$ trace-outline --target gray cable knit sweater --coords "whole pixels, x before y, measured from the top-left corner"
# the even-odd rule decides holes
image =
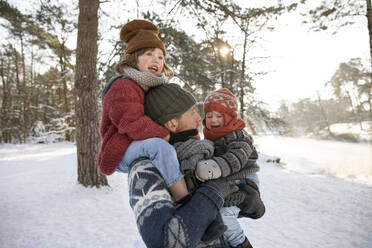
[[[222,171],[222,177],[226,177],[231,180],[236,179],[244,179],[249,175],[255,173],[259,171],[259,167],[256,162],[258,157],[258,154],[253,144],[253,138],[244,130],[238,130],[230,133],[222,137],[214,142],[215,150],[213,160],[215,160],[220,167]]]
[[[214,159],[222,170],[222,177],[226,177],[230,180],[240,179],[244,179],[250,174],[257,172],[259,168],[256,162],[258,155],[253,143],[252,137],[244,130],[238,130],[230,133],[213,142],[209,140],[198,140],[190,139],[185,142],[179,142],[174,144],[180,164],[182,173],[185,174],[186,182],[190,183],[186,177],[194,173],[197,163],[201,160]]]

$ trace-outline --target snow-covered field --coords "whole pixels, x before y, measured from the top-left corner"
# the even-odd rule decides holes
[[[0,248],[27,247],[27,248],[40,247],[90,247],[133,247],[140,248],[145,247],[137,231],[133,215],[128,203],[127,182],[126,175],[117,173],[109,177],[111,188],[85,188],[77,183],[76,148],[71,142],[45,145],[0,145]],[[240,219],[246,234],[255,248],[317,248],[339,247],[366,248],[372,247],[372,186],[362,180],[346,180],[318,173],[328,169],[317,170],[318,166],[334,167],[335,162],[345,161],[345,166],[359,167],[365,161],[358,174],[371,172],[372,160],[370,156],[364,157],[356,152],[362,150],[370,154],[370,146],[350,148],[348,144],[328,147],[312,140],[293,140],[264,137],[256,138],[260,151],[275,156],[280,156],[285,163],[285,168],[265,161],[271,156],[261,154],[259,162],[261,169],[259,173],[261,184],[261,192],[267,208],[265,216],[258,220]],[[335,155],[340,159],[329,158]]]

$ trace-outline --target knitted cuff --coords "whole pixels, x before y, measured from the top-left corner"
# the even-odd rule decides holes
[[[225,177],[231,174],[231,170],[229,165],[228,164],[223,158],[219,157],[213,157],[213,161],[214,159],[220,168],[221,170],[221,177]]]
[[[227,180],[235,180],[244,179],[249,175],[258,172],[259,168],[257,167],[255,168],[247,168],[240,170],[240,171],[226,177]]]
[[[244,192],[240,191],[238,191],[229,195],[224,199],[224,203],[223,207],[226,207],[237,206],[243,202],[245,198],[245,196]]]
[[[228,152],[222,155],[221,154],[221,158],[223,158],[225,160],[229,167],[231,171],[230,171],[229,175],[233,173],[235,173],[241,170],[242,166],[241,162],[237,156],[233,153],[232,152]]]

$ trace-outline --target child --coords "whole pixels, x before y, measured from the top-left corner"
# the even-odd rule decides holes
[[[214,142],[215,150],[213,159],[198,162],[195,173],[197,178],[202,181],[223,177],[227,177],[233,179],[246,179],[244,180],[237,180],[236,183],[240,183],[246,184],[253,188],[253,192],[258,189],[259,181],[256,173],[259,169],[256,162],[258,156],[251,137],[243,130],[245,127],[245,122],[237,116],[238,107],[238,103],[235,95],[229,89],[223,88],[212,92],[207,96],[204,102],[204,111],[205,117],[203,121],[204,128],[203,131],[205,138]],[[258,218],[262,216],[264,212],[264,205],[258,195],[258,213],[242,213],[239,207],[235,206],[222,208],[221,212],[224,223],[228,228],[224,235],[229,244],[234,247],[252,247],[245,235],[237,219],[240,214],[254,218]]]
[[[102,143],[99,154],[98,165],[100,172],[106,175],[110,175],[115,171],[127,172],[130,165],[138,154],[149,157],[164,177],[169,179],[169,189],[176,201],[181,199],[188,194],[183,176],[180,172],[176,153],[173,147],[167,142],[170,137],[169,131],[156,123],[144,114],[144,97],[149,88],[168,83],[168,78],[174,75],[165,62],[166,48],[158,36],[158,28],[150,22],[143,20],[134,20],[121,27],[120,38],[126,45],[124,58],[116,67],[116,71],[120,76],[113,79],[105,86],[102,95],[102,117],[100,128]]]

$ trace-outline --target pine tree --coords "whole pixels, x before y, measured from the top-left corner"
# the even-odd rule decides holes
[[[78,160],[78,182],[85,186],[93,186],[98,187],[108,185],[106,177],[100,174],[97,169],[97,160],[100,143],[98,116],[98,105],[97,98],[98,94],[97,65],[97,51],[98,29],[98,16],[99,0],[79,0],[79,10],[78,31],[76,57],[75,92],[76,127]]]

